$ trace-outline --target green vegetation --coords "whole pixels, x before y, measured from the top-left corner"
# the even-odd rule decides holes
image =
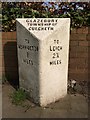
[[[14,91],[10,97],[11,97],[12,101],[13,104],[18,105],[22,105],[22,103],[26,100],[27,96],[24,90],[22,89],[17,89],[19,90]]]
[[[57,3],[53,2],[30,2],[32,3],[28,2],[3,2],[2,5],[2,31],[15,31],[16,29],[16,18],[64,18],[68,17],[71,18],[71,27],[76,27],[89,26],[90,24],[90,3],[88,2],[69,2],[71,3],[67,2],[61,2]]]

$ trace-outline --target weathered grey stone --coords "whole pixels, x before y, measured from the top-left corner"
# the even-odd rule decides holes
[[[69,37],[70,19],[68,18],[31,18],[27,18],[25,19],[17,19],[17,41],[18,57],[19,71],[19,75],[20,87],[25,89],[28,93],[29,92],[30,97],[33,98],[33,99],[35,103],[39,103],[41,106],[45,106],[50,103],[55,101],[63,97],[67,94],[67,86],[68,68],[68,64],[69,44]]]

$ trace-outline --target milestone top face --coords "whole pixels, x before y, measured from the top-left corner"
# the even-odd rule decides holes
[[[18,18],[16,19],[17,21],[18,22],[29,31],[31,32],[29,33],[31,33],[37,38],[40,40],[43,40],[47,38],[45,37],[47,37],[51,34],[52,34],[56,31],[60,29],[64,30],[63,29],[63,26],[64,28],[66,24],[67,25],[69,26],[70,20],[70,18]]]

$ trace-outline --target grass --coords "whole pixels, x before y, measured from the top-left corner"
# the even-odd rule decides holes
[[[14,91],[11,96],[12,102],[13,104],[18,105],[22,105],[22,103],[26,100],[27,96],[24,90],[23,89],[19,89],[15,91]]]

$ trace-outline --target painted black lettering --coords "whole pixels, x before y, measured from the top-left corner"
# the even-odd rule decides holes
[[[52,51],[51,46],[50,47],[50,51]]]
[[[53,58],[59,58],[59,53],[53,53]]]
[[[24,42],[29,43],[29,40],[27,39],[24,40],[26,41]]]

